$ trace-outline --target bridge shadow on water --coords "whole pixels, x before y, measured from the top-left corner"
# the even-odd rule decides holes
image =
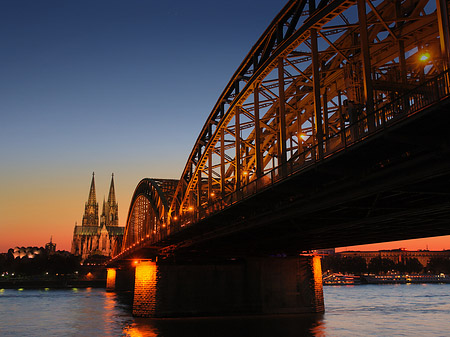
[[[288,337],[293,336],[325,336],[325,328],[322,314],[305,314],[301,315],[282,315],[260,316],[241,316],[219,317],[186,318],[162,319],[136,318],[132,324],[124,328],[123,332],[125,336],[146,336],[173,337],[177,336],[184,337],[192,336],[199,337],[245,336],[271,337],[280,336]]]
[[[291,314],[287,315],[248,315],[213,317],[164,318],[133,318],[131,323],[127,324],[123,329],[123,335],[133,337],[223,337],[250,337],[254,336],[261,337],[276,337],[278,336],[289,337],[293,336],[318,337],[326,336],[324,318],[323,314]],[[117,293],[116,297],[118,304],[131,314],[132,302],[132,294],[128,292],[124,293]]]

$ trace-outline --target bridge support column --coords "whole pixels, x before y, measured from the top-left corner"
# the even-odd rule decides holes
[[[107,268],[107,276],[106,291],[113,291],[115,290],[116,276],[116,269],[114,268]]]
[[[276,314],[315,313],[324,311],[323,294],[320,261],[320,257],[304,256],[298,257],[278,258],[271,257],[209,262],[192,260],[185,262],[141,262],[136,266],[133,311],[133,315],[144,317],[169,317],[227,315],[240,314]]]
[[[324,306],[322,277],[320,257],[316,256],[302,256],[294,258],[270,258],[256,261],[256,266],[260,270],[252,274],[257,277],[252,283],[254,287],[260,285],[260,292],[256,294],[256,301],[261,306],[255,311],[267,314],[317,313],[324,312]]]
[[[157,269],[156,262],[148,261],[140,262],[136,265],[135,275],[133,305],[133,315],[141,317],[151,317],[155,315],[156,301],[156,293],[157,287],[156,280]]]

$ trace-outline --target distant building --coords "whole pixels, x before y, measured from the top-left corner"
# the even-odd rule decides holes
[[[322,256],[334,255],[335,253],[335,248],[329,248],[327,249],[323,249],[313,250],[313,254],[314,253],[318,255],[324,257]]]
[[[19,258],[21,259],[25,257],[30,259],[34,258],[39,255],[44,254],[54,254],[56,251],[56,244],[52,242],[52,238],[51,236],[50,241],[50,242],[45,245],[45,249],[42,247],[35,247],[37,246],[31,247],[32,246],[26,247],[20,247],[16,246],[15,248],[10,248],[7,253],[11,254],[14,258]]]
[[[8,250],[8,254],[9,252],[14,258],[19,258],[21,259],[25,257],[30,259],[34,258],[38,255],[42,254],[44,251],[42,247],[16,247]]]
[[[417,251],[409,251],[405,249],[396,249],[392,250],[368,251],[347,251],[336,253],[342,257],[363,257],[366,261],[366,263],[369,263],[371,259],[379,257],[389,259],[396,263],[403,262],[409,259],[413,258],[417,258],[420,263],[424,266],[427,265],[431,258],[450,258],[450,250],[438,251],[419,250]]]
[[[45,249],[48,254],[54,254],[56,251],[56,244],[52,242],[52,236],[50,239],[50,242],[45,245]]]
[[[99,220],[98,211],[98,204],[96,200],[95,182],[93,173],[88,200],[85,205],[85,209],[81,226],[75,225],[73,237],[71,253],[75,255],[81,256],[83,260],[92,255],[98,255],[111,256],[115,253],[116,249],[120,248],[124,232],[124,227],[119,227],[118,216],[118,204],[116,201],[114,183],[114,174],[112,176],[107,203],[103,200],[102,212]]]

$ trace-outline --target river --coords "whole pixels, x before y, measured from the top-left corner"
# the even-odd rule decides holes
[[[326,313],[322,315],[241,316],[237,317],[166,319],[139,319],[131,316],[129,303],[119,295],[95,288],[58,290],[49,289],[35,290],[26,290],[0,289],[0,336],[106,336],[213,337],[266,337],[315,336],[319,337],[338,336],[450,336],[450,284],[400,284],[388,285],[324,286]]]

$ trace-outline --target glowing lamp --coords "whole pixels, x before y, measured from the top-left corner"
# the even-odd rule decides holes
[[[195,210],[194,209],[194,207],[193,206],[189,206],[188,210],[191,211]]]
[[[137,265],[139,261],[138,260],[134,260],[133,262],[136,266]]]
[[[420,61],[425,62],[429,60],[430,58],[430,53],[426,51],[424,52],[423,52],[420,54],[419,59]]]
[[[309,137],[309,136],[303,133],[302,134],[301,132],[300,137],[303,141],[306,141]]]
[[[178,218],[176,215],[174,218],[175,221],[179,219]]]
[[[214,197],[215,195],[214,191],[213,193],[212,191],[210,194],[211,197]]]
[[[248,171],[243,171],[243,175],[246,176],[249,174]]]

